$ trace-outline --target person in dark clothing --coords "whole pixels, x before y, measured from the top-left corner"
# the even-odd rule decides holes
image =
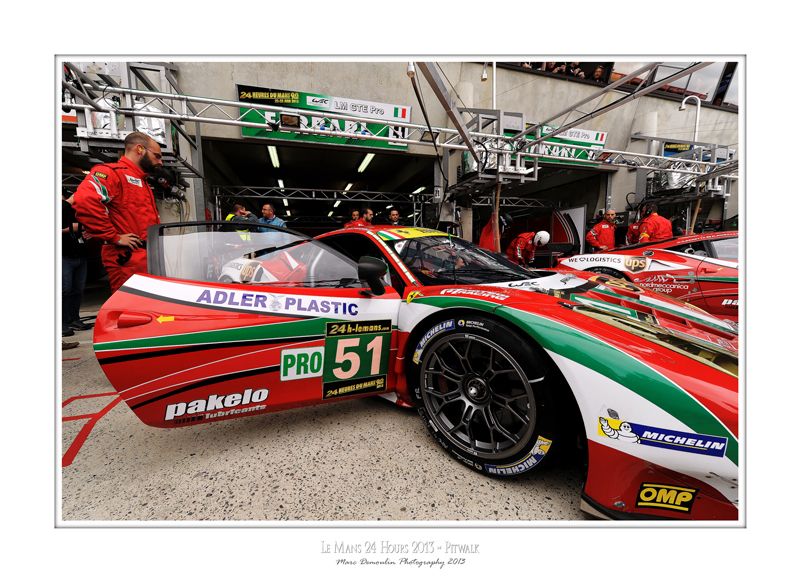
[[[75,330],[87,330],[93,327],[80,321],[79,312],[86,280],[88,267],[88,255],[86,241],[91,237],[78,222],[72,205],[73,195],[67,191],[68,199],[62,194],[62,226],[61,230],[62,240],[62,337],[73,336]]]

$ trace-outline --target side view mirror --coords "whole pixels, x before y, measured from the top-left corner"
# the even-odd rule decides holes
[[[385,292],[385,288],[381,279],[386,273],[388,269],[387,265],[381,260],[368,256],[364,256],[360,258],[358,265],[358,276],[360,280],[366,281],[371,291],[365,294],[377,296],[382,296]]]

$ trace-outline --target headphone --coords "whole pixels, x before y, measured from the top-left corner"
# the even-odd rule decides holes
[[[653,211],[653,204],[649,203],[645,205],[644,206],[642,210],[642,218],[649,216]]]

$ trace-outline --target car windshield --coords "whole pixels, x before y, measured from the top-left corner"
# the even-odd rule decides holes
[[[171,225],[155,225],[158,236],[152,237],[148,231],[149,242],[157,239],[157,244],[148,258],[149,273],[161,276],[194,281],[302,287],[325,287],[330,288],[365,287],[358,281],[358,265],[329,247],[298,233],[265,225],[250,229],[237,226],[240,230],[233,230],[233,226],[210,223],[184,223]]]
[[[499,282],[530,279],[538,275],[513,263],[503,256],[486,250],[460,238],[441,235],[396,240],[389,243],[394,252],[420,282],[426,285],[498,283]]]
[[[738,237],[733,237],[717,240],[709,241],[714,250],[716,257],[720,259],[738,261]]]

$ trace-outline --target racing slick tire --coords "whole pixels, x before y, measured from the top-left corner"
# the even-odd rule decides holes
[[[588,271],[601,274],[620,279],[627,281],[631,281],[626,275],[619,271],[615,269],[608,267],[604,267],[600,266],[598,267],[593,267],[586,269]]]
[[[444,449],[474,470],[490,476],[511,476],[539,468],[552,457],[551,449],[557,440],[556,431],[557,423],[553,375],[558,374],[553,365],[533,349],[526,339],[504,324],[483,316],[469,315],[464,317],[431,322],[413,344],[407,376],[413,402],[429,431]]]

